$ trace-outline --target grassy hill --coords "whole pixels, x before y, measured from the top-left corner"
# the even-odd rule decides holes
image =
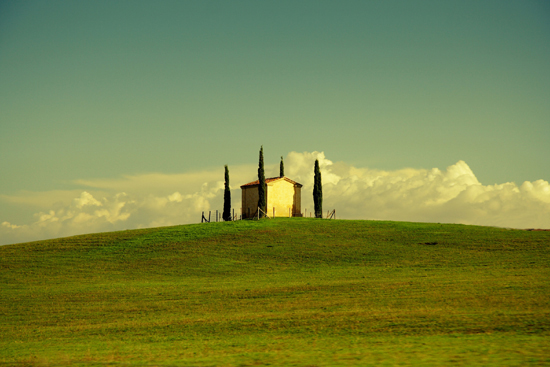
[[[289,365],[311,366],[350,365],[550,365],[550,233],[458,225],[292,218],[284,219],[203,224],[96,234],[0,247],[0,363],[21,366],[177,366],[218,366]]]

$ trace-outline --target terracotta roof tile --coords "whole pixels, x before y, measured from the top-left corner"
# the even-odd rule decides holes
[[[282,179],[283,179],[293,184],[295,184],[299,186],[300,187],[304,186],[286,177],[273,177],[271,178],[266,178],[265,182],[268,183]],[[257,180],[240,186],[241,188],[246,187],[259,185],[259,180]]]

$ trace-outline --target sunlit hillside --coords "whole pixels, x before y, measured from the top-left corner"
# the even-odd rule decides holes
[[[367,365],[550,365],[550,232],[523,231],[486,227],[418,223],[332,220],[295,218],[201,224],[95,234],[0,247],[0,364],[23,366],[242,366],[263,365],[298,366]]]

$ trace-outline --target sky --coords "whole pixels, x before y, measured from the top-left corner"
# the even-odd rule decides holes
[[[303,184],[303,208],[312,207],[311,191],[314,159],[320,159],[323,177],[325,209],[337,209],[338,218],[443,222],[523,228],[550,228],[550,20],[550,3],[544,0],[428,1],[407,0],[369,1],[92,1],[0,1],[0,245],[85,233],[200,222],[201,211],[223,209],[224,164],[229,165],[233,208],[240,209],[240,185],[256,179],[259,148],[264,148],[267,175],[277,175],[280,156],[285,158],[286,176]]]

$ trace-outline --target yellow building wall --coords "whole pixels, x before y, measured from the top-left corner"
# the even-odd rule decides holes
[[[285,180],[280,180],[267,183],[267,213],[271,218],[275,213],[275,217],[302,216],[301,211],[301,188]],[[254,217],[257,213],[258,203],[259,198],[258,191],[258,186],[242,187],[242,219]]]
[[[294,184],[284,180],[279,180],[267,184],[267,212],[269,216],[273,216],[274,210],[275,208],[275,217],[289,217],[289,213],[293,213],[293,207],[295,204],[295,191]]]
[[[294,212],[293,216],[301,217],[302,216],[301,209],[301,187],[296,186],[295,188],[294,205]]]
[[[245,218],[253,217],[257,210],[259,197],[258,192],[258,186],[252,187],[247,187],[242,189],[242,217]]]

